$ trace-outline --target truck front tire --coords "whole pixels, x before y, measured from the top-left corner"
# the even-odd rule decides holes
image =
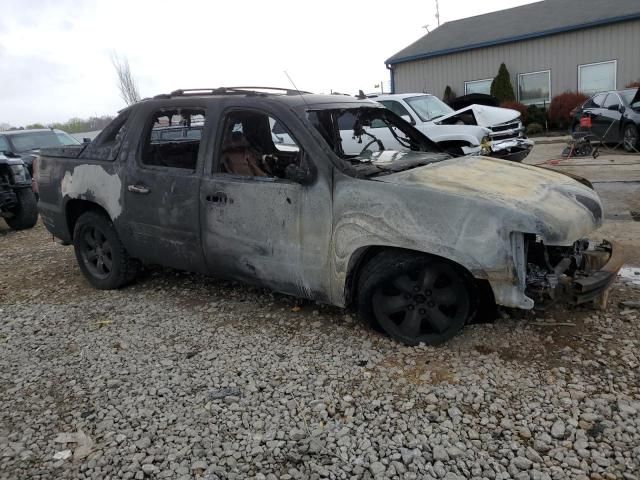
[[[14,212],[14,216],[10,218],[4,218],[8,226],[14,230],[20,230],[29,229],[35,226],[38,219],[37,202],[34,194],[32,190],[28,188],[22,188],[15,191],[18,201],[18,206]]]
[[[394,339],[409,345],[417,345],[421,343],[435,345],[443,343],[455,336],[472,317],[476,309],[471,279],[465,273],[462,269],[444,259],[400,251],[389,251],[374,257],[361,271],[358,289],[358,309],[361,316],[380,327]]]
[[[92,210],[81,215],[76,222],[73,235],[73,242],[76,258],[81,271],[93,287],[105,290],[116,289],[126,285],[135,279],[138,268],[138,262],[130,257],[120,239],[111,221],[103,214]]]

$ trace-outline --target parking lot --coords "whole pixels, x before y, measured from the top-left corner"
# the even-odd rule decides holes
[[[640,157],[605,151],[599,159],[559,160],[562,144],[538,144],[527,161],[587,177],[603,197],[607,215],[599,236],[620,242],[629,258],[627,277],[614,284],[606,312],[583,307],[525,314],[503,309],[496,321],[471,325],[443,347],[405,347],[359,324],[353,313],[219,280],[157,268],[147,269],[135,285],[116,292],[90,289],[77,267],[72,248],[56,245],[40,223],[32,230],[16,232],[0,227],[0,479],[92,478],[97,479],[355,478],[622,479],[640,479],[640,274],[634,284],[634,266],[640,267]]]

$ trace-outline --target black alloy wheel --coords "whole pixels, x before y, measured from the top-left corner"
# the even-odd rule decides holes
[[[73,241],[77,262],[82,272],[93,287],[100,289],[114,289],[119,288],[133,281],[140,267],[140,262],[130,257],[121,241],[111,220],[104,214],[94,211],[89,211],[79,216],[74,228]]]
[[[461,329],[474,313],[470,283],[461,270],[452,264],[443,260],[432,258],[411,256],[411,260],[397,259],[394,265],[389,265],[371,273],[365,281],[361,291],[365,299],[369,298],[370,312],[379,326],[392,337],[406,344],[415,345],[422,343],[433,345],[442,343],[453,337]]]
[[[88,226],[83,229],[83,233],[79,239],[79,249],[85,265],[92,275],[100,279],[106,279],[111,274],[113,267],[113,254],[111,245],[103,232],[98,228],[94,226]]]
[[[640,147],[640,140],[637,126],[630,124],[625,127],[623,135],[623,139],[624,147],[627,152],[636,152],[637,154]]]

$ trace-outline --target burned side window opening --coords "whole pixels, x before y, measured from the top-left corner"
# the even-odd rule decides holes
[[[85,148],[79,158],[92,158],[111,161],[114,161],[117,157],[123,142],[126,135],[129,116],[130,111],[125,111],[112,121],[98,137]]]
[[[317,130],[331,149],[350,166],[358,170],[357,175],[367,175],[384,172],[393,172],[422,165],[447,158],[437,155],[424,155],[427,151],[432,154],[442,152],[431,140],[388,109],[375,107],[360,107],[344,109],[308,111],[307,117],[312,126]]]
[[[176,109],[165,109],[154,112],[151,121],[151,128],[147,134],[141,159],[142,163],[146,165],[195,170],[205,121],[205,113],[203,109],[183,108]]]
[[[217,172],[250,177],[264,177],[297,181],[300,170],[306,170],[303,153],[293,136],[283,123],[264,113],[252,111],[234,111],[227,114],[224,120],[222,138],[219,150]]]

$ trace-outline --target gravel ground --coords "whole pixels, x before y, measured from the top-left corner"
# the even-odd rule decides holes
[[[393,478],[414,479],[640,479],[640,310],[621,305],[622,301],[640,302],[640,286],[619,281],[614,287],[606,313],[583,308],[525,315],[505,311],[495,323],[473,325],[442,348],[407,348],[360,326],[348,312],[209,278],[160,269],[149,270],[134,287],[108,293],[89,288],[77,268],[72,249],[54,244],[41,225],[28,232],[10,232],[2,225],[0,233],[0,479],[90,478],[95,479]]]

